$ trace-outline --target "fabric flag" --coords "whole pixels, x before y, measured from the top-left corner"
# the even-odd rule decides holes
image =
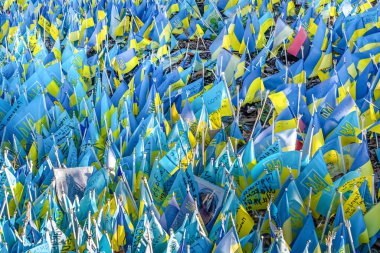
[[[310,40],[309,42],[307,31],[303,28],[302,24],[298,32],[293,41],[290,45],[287,51],[290,54],[298,58],[302,58],[307,56],[308,54],[309,46]]]
[[[325,143],[323,134],[321,126],[318,118],[316,112],[313,116],[309,126],[303,146],[302,160],[309,159],[311,159],[321,147],[323,148]]]
[[[363,212],[359,207],[358,210],[353,214],[349,220],[351,224],[351,231],[354,243],[355,248],[358,248],[361,244],[365,244],[369,243],[368,231],[367,230],[366,224],[364,219]]]
[[[186,215],[191,213],[195,211],[196,209],[196,203],[190,193],[191,192],[188,192],[180,209],[177,215],[172,224],[172,228],[175,230],[177,230],[179,228],[183,221]]]
[[[258,93],[259,91],[263,91],[263,83],[261,77],[261,68],[255,67],[254,67],[248,75],[244,78],[243,79],[243,84],[240,91],[239,95],[239,99],[243,99],[243,103],[242,106],[253,103],[254,102],[258,99]],[[238,102],[236,96],[233,100],[233,102],[236,106]]]
[[[231,47],[234,51],[239,51],[241,46],[242,38],[243,40],[244,31],[244,27],[240,15],[235,15],[235,16],[228,29],[229,34],[229,38]]]
[[[324,161],[323,156],[321,151],[317,152],[317,153],[306,167],[302,169],[301,173],[297,179],[297,185],[303,198],[306,198],[309,193],[310,186],[314,194],[315,194],[322,190],[328,186],[334,184],[329,173],[326,165]]]
[[[240,243],[239,238],[237,237],[235,228],[233,226],[228,232],[219,243],[214,251],[214,252],[218,253],[227,252],[232,252],[234,253],[243,252]]]
[[[227,49],[225,50],[230,50],[230,42],[228,32],[228,30],[226,26],[224,26],[224,27],[212,44],[210,46],[211,57],[213,60],[218,58],[218,57],[222,50]]]
[[[378,203],[372,208],[364,215],[364,218],[368,233],[368,237],[370,238],[370,245],[373,245],[379,236],[380,226],[380,221],[374,217],[378,217],[380,214],[380,203]]]
[[[180,209],[175,197],[174,192],[172,198],[173,199],[171,199],[162,216],[161,217],[160,222],[165,230],[168,231],[177,215]]]
[[[171,231],[169,241],[168,239],[168,243],[166,251],[168,253],[173,253],[178,251],[180,247],[180,246],[174,235],[173,231]]]
[[[297,127],[297,119],[296,119],[294,114],[293,113],[289,108],[285,108],[276,118],[274,122],[274,132],[276,133],[291,129],[293,129]]]
[[[117,213],[116,220],[114,226],[112,238],[111,244],[112,242],[112,249],[117,251],[122,247],[127,244],[132,242],[132,238],[131,233],[128,228],[128,225],[126,221],[122,210],[120,206],[119,205],[118,215]]]
[[[357,136],[359,135],[360,131],[360,127],[359,122],[358,115],[356,111],[353,111],[343,118],[336,128],[327,136],[326,141],[328,141],[333,138],[336,138],[337,136],[341,136],[342,141],[342,145],[345,146],[349,143],[356,142],[358,142]]]
[[[252,139],[251,138],[245,146],[244,151],[242,155],[242,161],[243,165],[247,167],[248,169],[252,169],[254,165],[256,165],[255,148],[254,140]]]
[[[267,205],[274,194],[275,197],[280,187],[280,180],[279,175],[277,170],[272,170],[246,188],[242,194],[241,200],[248,212],[255,210],[266,209]]]
[[[166,232],[162,227],[159,222],[155,216],[156,215],[152,215],[150,221],[150,229],[152,233],[153,237],[152,242],[153,249],[161,252],[165,249],[167,244],[167,240],[169,239],[169,235]]]
[[[351,114],[351,112],[356,112],[355,106],[355,102],[351,96],[352,95],[347,95],[331,113],[329,113],[325,120],[323,125],[322,126],[323,132],[325,136],[328,136],[333,130],[338,128],[337,127],[341,121],[346,115],[350,117],[353,122],[356,123],[358,122],[357,116],[354,115],[356,114]],[[359,126],[356,124],[354,125],[349,122],[348,117],[347,120],[350,126],[346,128],[350,131],[343,131],[343,133],[348,135],[349,136],[355,136],[356,132],[355,131],[355,127]],[[340,130],[344,130],[343,126],[346,124],[342,123],[340,128],[338,129]],[[337,135],[339,131],[335,131]]]
[[[289,38],[293,33],[294,32],[292,28],[291,28],[279,17],[276,22],[275,29],[274,33],[273,50],[276,50],[281,44],[285,42],[285,40]]]
[[[255,36],[256,33],[259,32],[260,27],[258,27],[257,31],[255,27],[254,34],[252,32],[251,23],[251,19],[249,18],[246,24],[246,26],[244,32],[242,41],[240,46],[239,53],[242,54],[243,54],[248,51],[248,53],[250,53],[254,52],[255,48],[256,41]],[[255,15],[254,20],[255,18],[258,24],[258,22],[257,15],[256,17]]]
[[[292,242],[292,233],[291,218],[288,199],[287,189],[285,189],[285,191],[278,205],[278,207],[281,211],[278,216],[278,226],[280,226],[281,227],[284,234],[284,238],[286,242],[290,245]]]
[[[224,73],[227,84],[231,83],[234,76],[234,73],[235,67],[239,62],[239,57],[229,51],[225,49],[222,49],[218,56],[217,61],[217,65],[216,72],[219,76],[223,73]]]
[[[148,225],[149,227],[147,214],[145,212],[145,214],[141,216],[136,226],[136,228],[133,235],[132,248],[135,252],[144,252],[148,245],[148,237],[147,233],[150,233],[147,231]],[[119,248],[116,249],[119,250]]]
[[[112,60],[112,65],[115,70],[119,73],[119,75],[128,73],[129,72],[139,64],[138,58],[136,56],[134,49],[128,49],[128,50],[118,55],[114,58]]]
[[[322,252],[320,247],[318,238],[315,229],[314,223],[311,214],[309,214],[304,224],[303,228],[300,232],[293,245],[292,248],[293,251],[301,252],[305,252],[304,251],[307,246],[308,241],[310,241],[309,245],[308,246],[308,252]]]
[[[364,201],[360,193],[358,188],[356,186],[356,188],[351,194],[349,198],[345,201],[343,206],[344,210],[344,215],[346,219],[349,219],[355,212],[358,208],[359,206],[364,213],[366,212],[366,208],[364,202]]]
[[[351,165],[349,170],[352,171],[360,169],[360,171],[361,175],[366,176],[371,176],[373,173],[373,169],[372,164],[370,160],[368,148],[368,146],[365,141],[360,144],[359,145],[357,152],[361,152],[359,153],[362,155],[354,157],[354,159]]]
[[[234,201],[238,202],[238,205],[236,213],[236,231],[239,237],[239,238],[243,238],[243,237],[248,235],[253,228],[255,224],[254,220],[253,219],[241,203],[237,199]]]

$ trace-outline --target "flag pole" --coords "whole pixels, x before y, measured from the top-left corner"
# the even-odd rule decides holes
[[[326,218],[322,232],[321,237],[320,243],[322,243],[324,238],[325,233],[327,228],[328,222],[329,224],[330,214],[331,216],[333,202],[335,201],[336,194],[336,190],[333,195],[332,200],[330,203],[330,204]]]
[[[263,126],[264,128],[269,118],[272,113],[274,107],[273,106],[272,104],[271,106],[267,116],[266,116]]]
[[[137,205],[134,199],[133,194],[130,187],[123,170],[120,164],[119,163],[119,168],[121,172],[122,176],[122,180],[126,187],[133,206],[137,213],[138,213],[138,210]]]
[[[6,187],[5,183],[3,186],[3,190],[5,195],[4,202],[6,206],[8,220],[10,220],[10,214],[8,200],[7,201],[8,196],[8,192],[6,188]]]
[[[233,106],[231,97],[228,86],[225,76],[225,73],[223,72],[221,73],[223,81],[225,85],[226,92],[228,97],[230,108],[233,116],[235,119],[235,112]]]
[[[378,71],[379,69],[378,64],[377,64],[373,54],[370,54],[371,61],[372,61],[374,66],[375,66]]]
[[[252,139],[253,135],[254,132],[257,124],[261,117],[263,111],[265,107],[267,99],[269,95],[269,91],[266,91],[265,97],[264,100],[263,106],[260,110],[259,108],[259,113],[255,121],[253,128],[251,132],[249,140],[250,139]]]
[[[73,235],[74,239],[74,243],[76,251],[77,252],[79,253],[78,246],[78,244],[76,234],[75,228],[74,217],[74,209],[73,207],[70,211],[70,215],[71,219],[70,225],[72,225]]]
[[[197,141],[197,142],[193,149],[192,150],[191,166],[192,166],[194,173],[194,174],[199,175],[199,172],[198,167],[196,172],[194,171],[195,169],[195,164],[194,166],[196,158],[200,157],[199,156],[199,141]]]
[[[19,207],[19,203],[17,199],[13,189],[11,185],[10,187],[9,187],[13,196],[14,201],[16,206],[16,208],[19,214],[22,214]],[[6,180],[9,182],[8,176],[6,176]]]
[[[311,240],[308,240],[305,247],[304,252],[310,252],[308,251],[309,247],[309,246],[311,242]]]
[[[312,145],[314,132],[315,127],[314,125],[314,121],[312,127],[311,131],[311,135],[309,136],[311,136],[308,147],[308,151],[307,156],[309,160],[310,158],[310,157],[312,149]]]
[[[341,136],[338,136],[339,147],[339,151],[341,158],[342,166],[344,175],[345,174],[346,174],[347,171],[346,170],[345,162],[344,158],[343,149],[341,141]]]
[[[95,229],[95,243],[98,249],[99,249],[99,242],[98,235],[98,231],[99,230]],[[92,217],[92,222],[95,227],[97,226],[97,225],[96,221],[94,217]]]
[[[283,41],[283,47],[285,60],[286,66],[288,66],[288,62],[286,48],[285,38]]]
[[[325,241],[327,248],[327,253],[332,253],[332,243],[335,238],[336,232],[329,232],[329,233]]]
[[[275,139],[275,113],[273,113],[272,121],[273,123],[273,127],[271,135],[272,135],[272,145],[274,143]]]
[[[339,192],[339,196],[340,204],[342,209],[342,213],[344,224],[346,227],[348,231],[350,242],[351,247],[353,251],[354,253],[355,251],[355,249],[351,232],[351,225],[349,220],[347,218],[346,220],[343,204],[343,193],[341,192]]]
[[[206,130],[204,127],[202,130],[202,161],[203,169],[205,169],[206,165],[205,149],[205,138]]]
[[[352,249],[352,252],[355,252],[355,248],[352,235],[351,229],[351,225],[350,220],[346,219],[348,220],[344,220],[346,221],[344,222],[347,229],[349,235],[350,245]],[[344,214],[344,211],[343,212]]]
[[[309,213],[310,209],[312,194],[312,187],[310,187],[309,190],[309,197],[308,202],[307,213]]]
[[[149,197],[151,202],[154,203],[154,200],[151,193],[150,188],[147,181],[146,177],[144,175],[143,179],[142,179],[145,186],[147,190],[148,194]]]
[[[171,95],[171,90],[170,86],[168,90],[169,94],[169,104],[170,108],[169,109],[169,113],[170,123],[173,124],[172,108],[173,104],[172,106]]]
[[[297,85],[298,87],[298,94],[297,109],[297,118],[296,127],[297,131],[299,130],[299,126],[300,114],[300,108],[301,92],[301,85],[303,84],[299,84]]]
[[[237,127],[239,127],[240,110],[241,108],[242,103],[240,102],[239,95],[239,91],[240,87],[238,84],[236,87],[237,106],[237,110],[235,119],[237,124]],[[235,153],[237,153],[238,140],[236,138],[234,141],[234,145]]]
[[[270,207],[272,203],[272,199],[270,199],[270,201],[267,205],[268,218],[269,222],[270,223],[272,219],[271,218],[271,214]]]
[[[6,201],[5,200],[7,197],[7,195],[5,195],[4,202],[3,201],[0,213],[0,219],[2,219],[3,212],[6,206]],[[8,218],[9,220],[9,217]]]
[[[375,193],[375,174],[372,174],[372,197],[373,203],[377,203],[377,199]]]
[[[280,189],[282,185],[281,181],[280,174],[279,170],[278,165],[275,165],[275,167],[276,173],[279,179],[279,183]],[[284,189],[287,191],[287,188]]]
[[[194,11],[198,16],[203,24],[209,29],[210,29],[210,30],[214,35],[218,35],[211,27],[203,18],[201,14],[190,4],[189,4],[187,0],[184,1],[194,10]],[[218,11],[217,9],[216,7],[216,11]],[[211,0],[210,4],[212,2]]]
[[[194,58],[194,62],[192,66],[190,67],[192,67],[191,74],[191,76],[194,72],[196,62]],[[195,50],[196,54],[198,51],[199,41],[199,37],[197,37],[196,48],[196,52]],[[195,59],[195,56],[194,57]]]
[[[249,50],[249,41],[250,37],[248,37],[247,41],[247,45],[245,49],[246,53],[247,52],[250,62],[252,61],[251,56]]]
[[[148,231],[147,235],[148,237],[148,244],[150,251],[150,253],[151,253],[155,252],[153,250],[152,239],[150,233],[150,225],[147,221],[145,225]],[[154,215],[153,211],[151,211],[151,215],[153,216]]]

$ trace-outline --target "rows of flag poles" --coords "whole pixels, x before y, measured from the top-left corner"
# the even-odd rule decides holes
[[[377,135],[380,131],[380,6],[375,0],[206,0],[200,4],[192,0],[69,0],[1,0],[0,5],[0,164],[0,252],[315,252],[370,252],[380,237],[380,208],[377,169],[371,161],[370,151],[380,154]],[[246,112],[251,105],[255,112]]]

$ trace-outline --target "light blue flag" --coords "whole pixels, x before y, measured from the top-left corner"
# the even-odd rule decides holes
[[[262,160],[255,166],[253,170],[251,170],[251,175],[254,181],[258,179],[264,174],[265,170],[269,171],[273,171],[277,168],[279,172],[277,172],[281,175],[283,169],[285,169],[298,170],[300,165],[300,152],[298,151],[291,151],[287,152],[281,152],[273,154]]]
[[[193,110],[196,111],[201,110],[203,102],[205,104],[208,112],[210,114],[221,108],[222,103],[222,99],[227,97],[227,94],[225,88],[225,84],[221,81],[215,84],[214,84],[212,88],[204,93],[203,94],[203,95],[195,99],[191,104]]]
[[[86,194],[93,190],[95,190],[96,195],[98,196],[104,189],[108,184],[110,180],[109,178],[109,174],[107,170],[103,168],[99,169],[101,170],[94,170],[94,172],[88,180],[85,192],[84,194]]]
[[[167,152],[167,153],[164,157],[160,159],[159,164],[163,170],[163,175],[161,175],[164,181],[166,181],[178,171],[180,167],[182,162],[181,162],[183,158],[185,158],[191,147],[187,134],[188,133],[183,133],[180,137],[175,146]]]
[[[263,245],[263,241],[260,237],[259,243],[254,250],[253,253],[263,253],[264,251]]]
[[[239,247],[241,251],[241,247],[240,242],[234,227],[232,227],[219,243],[216,247],[215,251],[213,252],[217,253],[232,252],[236,252]]]
[[[244,205],[248,211],[260,209],[266,209],[266,205],[268,204],[270,200],[272,195],[276,192],[276,190],[280,189],[280,176],[277,170],[270,170],[262,176],[255,181],[245,189],[241,195],[241,201]]]
[[[8,248],[11,249],[12,249],[13,245],[16,243],[17,239],[15,234],[14,231],[15,228],[13,226],[10,221],[6,221],[3,225],[3,228],[4,238],[8,245]]]
[[[189,214],[193,213],[196,209],[196,203],[190,193],[191,192],[187,192],[187,194],[175,219],[173,222],[172,227],[175,232],[181,225],[185,219],[186,215]]]
[[[38,244],[32,248],[30,248],[26,251],[28,252],[33,253],[49,253],[51,252],[51,248],[50,244],[46,241],[45,242],[41,242],[43,243]]]
[[[87,217],[89,212],[91,212],[93,214],[98,210],[97,207],[96,202],[95,191],[89,191],[83,196],[84,197],[80,200],[78,212],[77,210],[76,215],[78,217],[79,221],[84,221]]]
[[[103,234],[99,242],[99,251],[102,252],[107,253],[111,253],[113,252],[111,246],[110,241],[107,235],[108,234]]]
[[[177,203],[175,195],[173,194],[171,199],[168,204],[163,214],[160,219],[160,222],[165,230],[168,231],[169,231],[170,228],[180,209],[178,203]]]
[[[133,251],[136,252],[144,252],[144,251],[147,246],[147,241],[146,228],[148,220],[147,215],[146,213],[142,215],[137,224],[133,235],[132,248]]]
[[[163,228],[158,220],[155,216],[156,215],[151,215],[150,222],[150,230],[153,236],[152,241],[152,245],[154,250],[161,252],[162,252],[166,249],[167,245],[167,242],[169,238],[169,236]]]
[[[173,253],[178,252],[180,246],[174,235],[174,233],[175,232],[171,231],[170,237],[168,241],[167,246],[165,253]]]
[[[318,238],[316,233],[313,219],[311,215],[312,214],[309,214],[304,224],[304,225],[297,238],[296,238],[292,247],[292,251],[297,252],[303,252],[307,244],[309,240],[310,242],[308,248],[309,252],[321,252],[321,251]]]
[[[321,151],[318,151],[314,156],[310,162],[301,172],[299,176],[296,181],[299,190],[303,199],[305,199],[308,195],[311,187],[314,195],[315,194],[324,189],[328,186],[332,184],[332,180],[329,173]]]

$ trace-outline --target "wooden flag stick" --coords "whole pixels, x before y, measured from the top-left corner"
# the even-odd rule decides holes
[[[350,245],[352,249],[352,252],[355,252],[355,248],[352,235],[351,229],[351,225],[350,220],[345,220],[345,225],[347,229],[349,235]]]
[[[309,190],[309,197],[308,202],[307,213],[309,213],[310,209],[312,194],[312,187],[310,187]]]
[[[274,109],[273,105],[271,105],[268,115],[267,115],[263,125],[264,128],[270,116],[273,111],[273,107]]]
[[[340,153],[339,151],[341,158],[342,165],[343,171],[343,172],[345,175],[347,171],[346,170],[345,162],[344,157],[342,145],[341,140],[341,136],[338,136],[339,147],[340,151],[339,149]]]
[[[150,188],[147,181],[146,177],[143,177],[143,182],[147,190],[148,194],[149,197],[151,202],[154,203],[154,200],[151,193]]]
[[[136,213],[138,213],[138,208],[136,203],[134,199],[132,191],[127,180],[123,170],[122,169],[121,165],[119,163],[119,168],[121,172],[122,176],[122,180],[126,187],[134,209],[135,209]]]
[[[283,46],[285,61],[287,67],[288,65],[288,61],[287,57],[286,44],[284,39],[283,42]]]
[[[225,85],[226,92],[227,94],[230,107],[233,117],[234,119],[235,117],[235,111],[232,103],[232,99],[230,94],[227,82],[225,77],[225,73],[223,72],[221,73],[223,81]]]
[[[252,139],[253,135],[254,132],[257,124],[261,117],[262,113],[264,110],[268,96],[269,96],[269,91],[266,91],[265,97],[264,100],[263,106],[260,110],[259,108],[259,113],[255,121],[253,128],[251,132],[249,140],[250,139]]]
[[[335,191],[333,195],[332,200],[330,203],[330,204],[326,218],[322,232],[321,237],[320,243],[324,242],[323,241],[327,226],[329,222],[330,217],[332,209],[333,202],[335,201],[336,191]]]
[[[375,174],[372,174],[372,197],[373,203],[377,203],[377,200],[375,192]]]
[[[5,184],[3,186],[3,190],[5,195],[4,198],[4,202],[6,207],[8,220],[10,220],[10,214],[8,201],[7,197],[8,199],[8,194]]]

